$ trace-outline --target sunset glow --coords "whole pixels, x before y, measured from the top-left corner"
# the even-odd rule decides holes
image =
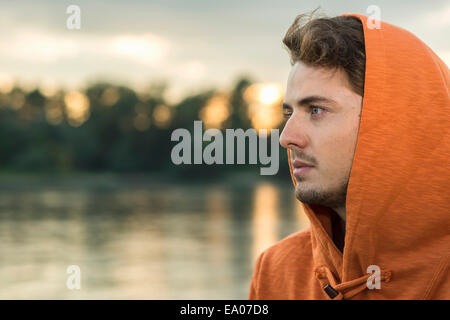
[[[90,104],[87,96],[82,93],[78,91],[73,91],[66,94],[64,98],[66,109],[65,109],[69,124],[72,126],[77,127],[83,124],[89,118],[90,114]]]
[[[222,126],[224,121],[228,119],[230,112],[228,105],[228,97],[223,94],[217,94],[210,99],[204,108],[200,111],[200,118],[204,123],[206,128],[216,128],[220,129]]]
[[[275,128],[282,122],[282,113],[280,107],[282,96],[282,90],[280,85],[271,83],[256,83],[247,88],[244,93],[244,98],[248,105],[248,115],[251,120],[252,126],[256,129],[269,129]]]

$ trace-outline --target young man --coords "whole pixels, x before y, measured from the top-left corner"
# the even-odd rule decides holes
[[[375,27],[363,15],[346,15],[332,18],[315,18],[304,21],[306,16],[299,16],[289,29],[283,41],[289,51],[293,67],[289,75],[283,108],[286,120],[279,142],[287,149],[295,193],[310,221],[309,229],[291,235],[261,253],[257,260],[249,293],[249,299],[450,299],[449,261],[450,257],[450,173],[450,126],[449,69],[426,45],[409,32],[384,22]]]

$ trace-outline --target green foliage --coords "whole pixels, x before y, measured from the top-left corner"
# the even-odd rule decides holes
[[[170,124],[163,126],[154,121],[154,110],[161,105],[168,105],[164,98],[166,84],[157,83],[149,88],[144,94],[139,95],[130,88],[103,83],[97,83],[92,85],[83,92],[89,102],[89,118],[79,126],[73,126],[64,99],[66,93],[61,91],[52,97],[46,97],[37,90],[25,92],[20,88],[15,88],[8,94],[0,94],[0,170],[46,172],[89,171],[116,172],[154,172],[159,171],[182,178],[218,177],[232,170],[254,170],[247,166],[194,165],[180,166],[173,165],[170,158],[171,150],[175,143],[171,141],[171,132],[178,128],[186,128],[192,132],[194,120],[198,120],[200,111],[217,91],[211,90],[188,96],[176,105],[169,106],[172,115]],[[252,83],[247,79],[240,79],[230,94],[230,116],[224,124],[224,128],[250,128],[250,121],[247,116],[247,107],[243,98],[243,92]],[[106,104],[105,95],[108,89],[112,89],[117,96],[109,99]],[[285,153],[281,151],[280,156],[285,158]],[[281,162],[280,171],[285,170]]]

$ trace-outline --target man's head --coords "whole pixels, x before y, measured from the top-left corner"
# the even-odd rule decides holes
[[[365,57],[363,28],[359,19],[352,17],[317,18],[301,23],[306,16],[298,16],[282,41],[290,52],[292,68],[288,78],[286,94],[283,107],[287,121],[280,137],[281,146],[291,149],[291,159],[296,186],[296,197],[301,201],[308,204],[318,204],[332,208],[345,215],[345,207],[346,193],[358,135],[364,87]]]

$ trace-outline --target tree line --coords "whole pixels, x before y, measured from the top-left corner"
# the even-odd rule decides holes
[[[170,156],[172,147],[175,143],[171,141],[171,133],[178,128],[193,129],[193,120],[201,120],[202,109],[219,91],[215,89],[206,90],[187,96],[172,106],[165,100],[166,84],[155,84],[143,93],[138,93],[129,87],[102,83],[94,83],[81,92],[71,93],[60,90],[50,96],[43,94],[38,88],[28,91],[16,86],[6,93],[0,93],[0,170],[4,172],[120,172],[158,172],[175,177],[216,177],[234,170],[254,170],[257,175],[259,167],[248,165],[231,166],[207,165],[176,166],[171,161]],[[244,92],[252,83],[248,78],[240,78],[227,95],[228,113],[220,129],[233,128],[241,128],[245,130],[252,127],[247,111],[248,106],[244,98]],[[280,174],[286,175],[287,162],[285,150],[280,150]]]

